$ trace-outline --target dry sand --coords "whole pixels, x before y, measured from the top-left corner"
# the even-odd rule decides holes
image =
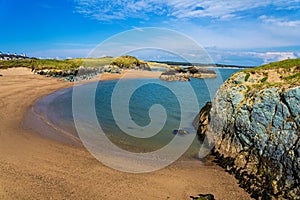
[[[22,126],[23,116],[36,99],[59,89],[72,86],[72,84],[53,79],[31,74],[28,70],[18,68],[4,71],[0,70],[0,90],[0,199],[190,199],[189,196],[201,193],[213,193],[217,199],[250,199],[249,195],[242,189],[238,187],[237,181],[222,169],[214,164],[210,163],[206,164],[197,161],[188,166],[173,165],[155,172],[144,174],[132,174],[116,171],[103,165],[93,157],[83,148],[63,144],[43,137],[30,130],[25,130]],[[105,75],[107,79],[113,79],[115,75]],[[140,76],[142,72],[137,72],[136,76]]]

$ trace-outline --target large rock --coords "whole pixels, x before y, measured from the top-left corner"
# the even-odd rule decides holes
[[[184,75],[177,73],[173,71],[168,71],[163,73],[162,73],[160,77],[158,77],[162,80],[167,81],[190,81],[190,78]]]
[[[279,73],[269,70],[261,70],[258,72],[245,73],[241,72],[234,75],[228,80],[223,85],[219,90],[212,104],[211,110],[209,115],[205,116],[208,112],[210,106],[206,105],[202,110],[199,117],[198,134],[202,135],[209,136],[210,142],[215,144],[214,152],[220,164],[230,172],[235,174],[240,181],[240,185],[250,192],[255,199],[300,199],[300,108],[300,80],[285,82],[295,77],[290,74],[281,74],[280,69],[276,69]],[[274,82],[265,82],[269,79],[274,80]],[[299,71],[299,66],[294,68]],[[283,76],[292,77],[288,79]],[[207,120],[210,120],[208,127]]]
[[[193,125],[197,131],[197,134],[200,141],[204,141],[204,138],[206,135],[208,124],[210,120],[210,116],[209,115],[212,105],[212,103],[211,102],[207,102],[205,106],[202,108],[200,112],[196,117],[193,122]]]

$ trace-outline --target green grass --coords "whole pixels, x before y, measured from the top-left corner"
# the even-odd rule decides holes
[[[299,82],[300,80],[300,72],[298,72],[294,74],[286,77],[283,77],[283,79],[289,81],[287,80],[292,80],[298,78]]]
[[[300,85],[300,59],[291,59],[282,61],[278,62],[275,62],[254,68],[243,70],[241,71],[245,73],[246,73],[245,81],[247,81],[248,80],[250,76],[257,74],[262,75],[263,77],[260,81],[260,83],[251,85],[252,88],[261,89],[267,87],[277,86],[278,87],[287,86],[291,86]],[[268,78],[270,76],[269,74],[269,70],[275,70],[280,76],[281,82],[270,82]]]
[[[117,58],[112,61],[112,65],[115,65],[119,67],[120,68],[131,68],[133,66],[139,66],[139,65],[144,63],[144,62],[139,60],[136,58],[135,57],[126,55],[127,56],[122,56]]]
[[[70,61],[80,62],[81,64],[81,66],[88,67],[96,67],[108,65],[112,63],[114,59],[115,58],[83,58],[85,59],[79,58],[81,59],[73,59]]]
[[[247,73],[245,77],[245,81],[247,82],[250,77],[250,73]]]
[[[245,72],[250,72],[248,73],[254,72],[258,72],[262,70],[275,69],[283,69],[287,71],[291,69],[292,68],[296,67],[297,70],[300,70],[300,58],[296,59],[290,59],[277,62],[273,62],[268,64],[253,68],[242,70]]]
[[[15,67],[24,67],[38,70],[47,69],[57,69],[61,70],[74,69],[78,68],[81,64],[82,62],[78,60],[63,60],[43,59],[28,59],[26,60],[14,60],[4,61],[0,61],[0,69],[3,69]]]
[[[139,60],[136,58],[132,56],[120,56],[122,57],[114,58],[109,57],[101,58],[82,58],[62,60],[48,59],[36,59],[18,60],[0,61],[0,69],[5,69],[15,67],[24,67],[37,70],[49,69],[52,70],[62,70],[77,69],[81,66],[88,67],[98,67],[106,65],[111,65],[109,64],[115,65],[121,68],[130,68],[134,67],[139,66],[142,64],[146,64],[146,62]]]
[[[268,77],[264,77],[261,81],[261,83],[263,83],[267,81]]]
[[[75,59],[60,60],[50,59],[36,59],[16,60],[0,61],[0,69],[5,69],[15,67],[24,67],[39,70],[47,69],[58,70],[62,70],[77,69],[81,66],[88,67],[97,67],[107,65],[112,63],[114,59],[115,58],[79,58]]]

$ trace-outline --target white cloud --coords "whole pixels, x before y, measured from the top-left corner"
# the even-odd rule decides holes
[[[300,26],[300,20],[287,20],[283,18],[279,18],[269,17],[265,15],[263,15],[258,18],[264,22],[264,23],[269,24],[273,24],[277,26],[296,27]]]
[[[156,15],[177,18],[178,19],[208,17],[220,19],[228,19],[238,17],[240,12],[256,8],[264,8],[271,5],[277,9],[297,9],[297,4],[300,0],[292,0],[288,1],[280,0],[267,0],[263,1],[259,0],[247,0],[249,1],[239,0],[187,0],[183,1],[179,0],[117,0],[111,1],[109,0],[74,0],[76,6],[75,11],[84,15],[101,21],[120,20],[128,18],[147,18],[147,15],[151,13]]]
[[[263,52],[247,51],[234,51],[214,50],[209,50],[210,54],[215,58],[217,63],[219,62],[224,63],[222,62],[226,61],[232,64],[236,61],[241,64],[246,64],[247,66],[247,62],[251,62],[255,65],[267,64],[267,63],[280,61],[288,59],[292,59],[299,58],[300,54],[300,52],[284,51],[267,51]]]
[[[293,59],[298,57],[297,56],[294,52],[267,52],[265,53],[255,53],[258,57],[263,59],[264,60],[264,64],[268,63],[273,62],[289,59]]]

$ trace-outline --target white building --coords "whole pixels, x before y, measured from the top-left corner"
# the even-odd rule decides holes
[[[15,54],[17,53],[11,55],[10,53],[4,54],[1,52],[0,53],[0,60],[21,60],[30,58],[25,55],[27,54],[20,54],[22,55]]]

